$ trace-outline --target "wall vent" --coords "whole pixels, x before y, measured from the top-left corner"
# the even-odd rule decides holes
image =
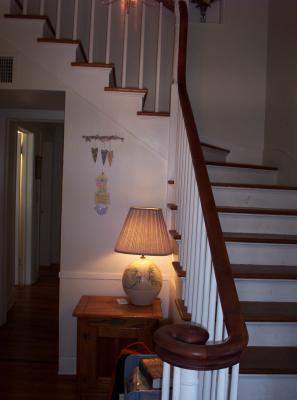
[[[14,63],[13,57],[7,56],[0,56],[0,83],[12,83],[13,77],[13,61]]]

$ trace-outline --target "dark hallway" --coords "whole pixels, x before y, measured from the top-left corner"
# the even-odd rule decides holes
[[[37,400],[45,399],[66,400],[76,400],[75,377],[58,376],[58,297],[59,285],[58,276],[59,266],[40,267],[40,280],[32,286],[16,287],[16,303],[9,312],[7,323],[0,328],[0,398],[4,400],[20,400],[24,399]]]

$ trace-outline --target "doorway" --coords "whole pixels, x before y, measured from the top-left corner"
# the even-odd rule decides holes
[[[38,198],[35,193],[39,190],[39,184],[35,181],[34,176],[35,142],[33,133],[18,126],[16,134],[16,149],[12,149],[11,153],[16,153],[15,195],[12,194],[15,199],[15,219],[14,223],[15,227],[14,250],[15,255],[14,258],[15,285],[30,285],[34,283],[38,280],[38,258],[35,249],[39,247],[38,225],[33,217],[38,213],[39,206],[38,202],[34,202],[34,198]]]
[[[7,204],[8,228],[8,266],[10,278],[8,282],[8,290],[10,301],[8,309],[13,305],[15,285],[31,285],[37,282],[39,278],[39,266],[56,266],[60,264],[60,242],[61,220],[62,187],[63,153],[64,129],[63,123],[55,122],[25,121],[18,120],[10,122],[8,151],[9,155],[8,164],[8,200]]]

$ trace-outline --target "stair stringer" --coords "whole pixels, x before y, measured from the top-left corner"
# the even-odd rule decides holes
[[[140,118],[135,114],[142,100],[139,95],[114,95],[103,91],[103,85],[97,85],[97,78],[108,83],[108,75],[105,70],[85,72],[71,69],[70,62],[74,60],[75,52],[73,45],[62,45],[64,56],[67,60],[65,71],[66,76],[60,76],[58,67],[63,68],[59,60],[48,62],[52,57],[49,52],[60,51],[57,45],[42,49],[42,60],[36,60],[35,50],[40,46],[35,40],[22,39],[20,34],[18,42],[0,39],[0,50],[16,58],[15,82],[10,85],[10,89],[65,91],[64,155],[61,250],[60,297],[60,336],[59,373],[64,374],[75,373],[76,357],[76,329],[71,312],[80,295],[91,293],[106,295],[122,295],[121,277],[124,267],[132,261],[133,257],[118,254],[113,252],[115,241],[128,209],[132,205],[164,207],[166,198],[168,123],[167,119]],[[112,167],[106,165],[105,172],[109,179],[108,189],[111,196],[111,204],[106,215],[99,217],[94,210],[94,197],[96,190],[96,176],[102,172],[102,165],[98,159],[96,165],[92,159],[91,147],[99,146],[99,158],[101,145],[97,142],[86,143],[82,135],[119,135],[125,140],[112,143],[114,154]],[[163,270],[163,287],[160,295],[163,307],[163,315],[167,316],[169,292],[169,257],[160,257],[156,261]],[[83,73],[84,81],[90,79],[89,87],[93,95],[87,98],[87,89],[80,93],[80,83],[75,82],[71,85],[71,79],[78,80]],[[125,111],[118,110],[125,98],[123,106]],[[124,117],[124,112],[131,113],[131,117]],[[101,93],[96,96],[96,90]]]
[[[76,60],[77,45],[56,43],[38,43],[37,38],[42,37],[43,31],[44,21],[36,20],[14,20],[2,18],[0,30],[0,35],[6,39],[10,46],[15,47],[21,53],[41,67],[50,74],[56,75],[59,81],[65,86],[70,88],[98,108],[110,118],[132,134],[144,141],[156,151],[167,158],[168,144],[169,118],[142,117],[135,114],[142,109],[142,105],[144,94],[140,93],[129,93],[105,92],[104,87],[109,86],[109,77],[111,69],[105,68],[86,68],[72,67],[70,63]]]

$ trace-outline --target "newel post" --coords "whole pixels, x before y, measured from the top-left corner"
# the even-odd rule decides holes
[[[157,330],[154,335],[155,347],[156,352],[164,362],[179,368],[174,368],[173,391],[173,399],[198,399],[199,387],[198,371],[193,363],[192,355],[196,353],[196,347],[205,345],[209,337],[208,331],[201,326],[189,324],[175,324],[165,326]],[[168,392],[167,388],[163,386],[162,391]],[[166,398],[165,394],[162,399]],[[164,384],[167,380],[163,380]]]

